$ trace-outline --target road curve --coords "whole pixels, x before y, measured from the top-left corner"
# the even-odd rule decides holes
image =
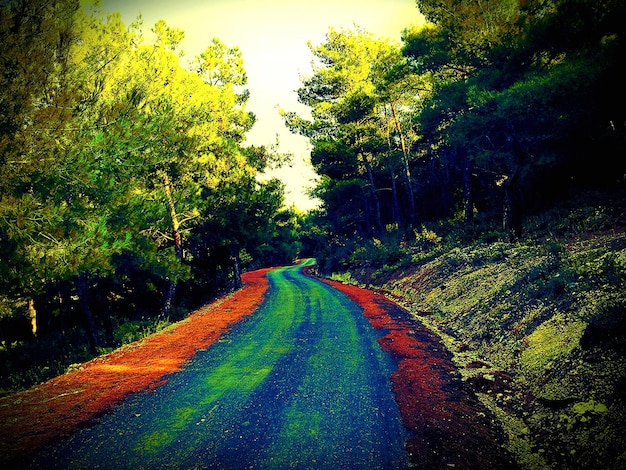
[[[408,434],[402,424],[389,379],[397,365],[392,356],[382,350],[377,341],[383,333],[372,328],[359,307],[334,288],[302,273],[305,264],[275,269],[268,273],[270,285],[265,301],[255,313],[236,325],[217,343],[198,353],[182,371],[170,376],[168,382],[150,393],[141,393],[128,399],[93,426],[82,430],[38,455],[29,468],[149,469],[166,468],[266,469],[400,469],[409,465],[404,446]]]

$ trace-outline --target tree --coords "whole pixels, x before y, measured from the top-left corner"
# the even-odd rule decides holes
[[[140,123],[141,155],[127,156],[141,159],[137,166],[142,169],[138,179],[141,189],[154,202],[161,200],[167,217],[160,217],[157,206],[152,218],[160,222],[148,228],[160,248],[171,249],[172,257],[168,263],[172,268],[166,275],[170,282],[164,300],[164,311],[168,312],[172,305],[179,279],[188,276],[185,242],[196,227],[200,227],[215,209],[205,198],[206,191],[216,188],[227,180],[235,182],[255,171],[238,148],[246,133],[253,123],[253,117],[244,110],[247,93],[238,94],[234,87],[246,84],[239,51],[232,49],[225,55],[226,47],[216,39],[196,60],[190,72],[180,66],[176,48],[182,37],[182,32],[170,29],[164,22],[158,22],[154,30],[157,35],[156,46],[138,46],[122,72],[133,77],[126,85],[125,95],[132,98],[137,119]]]
[[[240,52],[214,40],[187,71],[181,64],[178,48],[185,34],[160,20],[155,26],[156,44],[143,44],[140,20],[127,29],[116,14],[105,14],[96,6],[81,7],[70,1],[31,2],[25,0],[2,7],[1,35],[12,48],[3,49],[3,82],[11,93],[1,93],[0,98],[10,112],[1,115],[0,164],[2,171],[0,205],[0,237],[7,253],[0,266],[11,277],[0,296],[23,305],[34,297],[42,308],[55,302],[67,304],[77,297],[92,347],[100,345],[99,321],[107,322],[108,312],[98,319],[97,297],[134,302],[129,297],[143,284],[161,296],[166,314],[173,305],[177,286],[194,272],[196,235],[213,220],[222,219],[221,227],[242,229],[233,246],[252,244],[245,236],[256,237],[252,225],[265,226],[274,214],[271,210],[240,220],[236,204],[258,198],[274,207],[282,196],[282,187],[258,185],[255,178],[266,164],[259,152],[245,150],[242,143],[255,118],[244,109],[249,94],[243,89],[246,79]],[[38,64],[20,67],[24,54],[31,54]],[[225,204],[216,193],[233,195]],[[234,238],[225,233],[220,241]]]
[[[504,226],[516,237],[521,233],[521,216],[543,201],[553,200],[558,189],[568,186],[563,179],[541,187],[549,173],[556,177],[556,168],[569,180],[581,149],[588,151],[592,139],[606,140],[608,118],[597,104],[609,89],[614,97],[624,92],[613,84],[605,88],[614,72],[615,51],[623,47],[623,26],[606,19],[624,17],[624,6],[611,1],[598,3],[589,1],[511,2],[436,1],[418,0],[418,7],[434,25],[405,33],[405,53],[418,73],[432,73],[435,79],[434,93],[418,119],[420,126],[437,144],[436,158],[442,160],[451,155],[457,172],[462,175],[466,219],[473,213],[471,206],[481,199],[489,206],[495,191],[501,190]],[[598,136],[571,148],[566,142],[574,142],[594,128],[591,134]],[[488,188],[479,198],[474,188]],[[480,184],[471,184],[474,178],[480,178]],[[571,106],[573,97],[578,99],[576,106]],[[612,116],[621,114],[613,107]],[[536,198],[525,196],[534,193]]]
[[[6,237],[13,242],[18,256],[29,268],[21,271],[20,282],[26,295],[35,295],[51,280],[76,278],[89,338],[95,347],[97,341],[87,295],[85,273],[111,269],[110,256],[119,251],[126,241],[126,237],[108,227],[104,209],[112,193],[107,190],[101,174],[93,171],[98,163],[87,156],[92,130],[97,118],[90,106],[99,96],[103,84],[93,70],[102,70],[115,61],[119,50],[123,49],[127,36],[120,28],[119,17],[110,17],[106,23],[101,23],[78,9],[76,3],[51,1],[35,6],[24,0],[3,9],[6,43],[10,48],[4,58],[14,64],[29,50],[33,50],[34,66],[22,67],[7,68],[4,77],[13,95],[2,97],[8,108],[20,111],[8,117],[14,124],[3,124],[2,173],[13,177],[2,179],[3,193],[0,212]],[[86,46],[81,41],[95,29],[115,31],[117,34],[93,35],[100,40],[97,44]],[[36,67],[41,67],[46,75],[41,75]]]
[[[364,193],[358,211],[364,208],[365,231],[383,232],[381,182],[388,177],[382,177],[386,165],[391,181],[395,184],[395,168],[385,158],[392,159],[390,146],[396,141],[384,129],[389,127],[380,123],[384,114],[377,87],[383,82],[384,64],[393,58],[401,59],[398,48],[386,41],[373,38],[370,34],[358,29],[351,31],[337,31],[331,28],[326,37],[326,42],[316,47],[309,45],[317,63],[312,76],[303,79],[303,85],[298,91],[300,101],[312,108],[313,121],[307,121],[292,113],[283,113],[287,127],[310,138],[314,144],[313,161],[319,172],[335,179],[347,180],[357,178],[363,179],[362,189]],[[401,127],[395,126],[393,133],[400,131],[397,141],[406,143],[406,135]],[[329,211],[337,210],[337,207],[327,207]],[[410,177],[406,184],[412,188]],[[408,150],[405,145],[405,155],[408,159]],[[398,112],[396,124],[400,125]],[[394,102],[396,112],[399,106]],[[396,218],[400,215],[395,211]]]

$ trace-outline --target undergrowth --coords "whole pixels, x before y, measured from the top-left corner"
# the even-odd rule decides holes
[[[50,334],[37,340],[29,340],[0,345],[0,396],[8,395],[17,391],[23,390],[64,373],[76,364],[85,362],[112,351],[121,346],[141,339],[164,329],[173,322],[167,317],[133,319],[129,318],[112,318],[113,325],[111,334],[106,338],[104,334],[101,339],[101,345],[95,348],[89,345],[85,340],[86,336],[85,331],[80,328],[75,328],[62,334],[58,333]]]

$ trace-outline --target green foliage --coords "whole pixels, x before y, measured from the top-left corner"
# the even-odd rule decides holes
[[[356,247],[351,254],[350,261],[351,265],[355,267],[367,263],[375,267],[381,267],[394,265],[400,261],[401,257],[401,250],[398,241],[387,237],[384,242],[381,239],[373,238],[364,241]]]
[[[586,402],[580,402],[572,405],[572,409],[576,414],[581,415],[600,413],[606,413],[608,410],[606,405],[602,403],[597,403],[593,400],[590,400]]]
[[[586,326],[584,322],[576,321],[571,321],[562,315],[557,313],[549,320],[541,324],[529,335],[525,339],[527,346],[523,351],[520,358],[520,365],[526,374],[540,375],[554,366],[555,362],[561,358],[570,354],[577,345],[583,333]]]
[[[247,79],[240,50],[213,39],[189,68],[181,62],[184,33],[161,20],[154,24],[155,44],[144,43],[141,18],[127,28],[118,13],[104,13],[98,3],[82,4],[68,0],[35,1],[21,0],[0,6],[0,105],[0,239],[2,243],[0,297],[5,305],[24,305],[33,298],[42,331],[38,343],[62,328],[68,332],[82,314],[89,338],[107,347],[116,341],[127,341],[154,330],[150,318],[167,309],[173,315],[187,306],[201,303],[222,290],[239,285],[242,261],[247,268],[290,262],[298,256],[299,216],[283,209],[283,187],[276,181],[259,182],[258,176],[268,166],[286,160],[266,148],[245,148],[243,142],[255,119],[246,109],[249,93],[244,89]],[[133,318],[114,332],[113,325],[131,312],[146,316],[146,325]],[[13,307],[9,315],[16,318],[20,309]]]
[[[45,341],[29,341],[21,344],[17,347],[9,349],[0,348],[0,395],[6,395],[27,388],[64,373],[73,364],[84,362],[103,352],[102,350],[94,351],[90,349],[83,339],[85,332],[77,328],[67,332],[62,336],[58,334],[47,337]]]
[[[493,2],[485,5],[469,2],[418,0],[417,5],[431,23],[404,31],[402,48],[377,39],[361,30],[341,31],[330,29],[323,44],[309,47],[316,61],[312,76],[302,78],[299,100],[312,109],[312,121],[290,113],[282,113],[289,128],[312,139],[312,162],[322,176],[315,193],[323,202],[322,222],[333,232],[327,236],[383,240],[385,226],[392,223],[404,230],[458,218],[449,234],[440,232],[445,241],[466,244],[478,240],[488,243],[518,238],[545,214],[563,201],[572,201],[570,211],[560,213],[562,227],[551,222],[551,230],[565,231],[610,228],[610,216],[604,207],[594,206],[592,214],[577,209],[590,191],[623,186],[626,169],[623,159],[613,158],[624,153],[625,131],[623,109],[618,109],[625,90],[617,81],[619,57],[624,54],[624,5],[615,1]],[[370,249],[376,265],[397,264],[398,255],[357,241],[359,248],[352,258],[361,260]],[[558,293],[575,280],[573,271],[552,278],[547,288]],[[330,248],[324,247],[316,255],[320,261]],[[415,262],[424,259],[420,251],[413,254]],[[343,243],[331,243],[340,251],[345,251]]]
[[[415,241],[415,247],[423,251],[426,251],[437,246],[442,242],[442,238],[435,232],[422,225],[421,230],[414,229]]]
[[[172,322],[167,318],[160,318],[159,317],[152,319],[150,318],[141,320],[119,319],[116,326],[113,331],[113,337],[117,345],[125,345],[142,339],[152,334],[160,332],[172,324]]]
[[[365,237],[380,236],[387,224],[410,225],[415,218],[414,183],[410,176],[410,163],[416,158],[409,150],[418,137],[410,119],[413,112],[420,106],[421,98],[414,95],[416,89],[425,94],[429,92],[428,80],[411,73],[397,45],[385,40],[376,38],[360,29],[338,31],[330,27],[324,43],[316,46],[309,45],[315,59],[313,75],[302,78],[302,86],[298,91],[299,101],[311,108],[312,119],[308,120],[295,114],[281,111],[287,125],[293,131],[309,137],[313,145],[311,160],[317,172],[327,179],[322,179],[316,191],[337,230],[355,233]],[[405,199],[409,208],[407,215],[400,211],[402,193],[395,180],[401,175],[408,194]],[[348,201],[342,195],[348,186],[359,187],[359,194],[353,193]],[[338,223],[336,214],[346,214],[347,224]],[[385,212],[382,207],[394,206],[394,211]]]

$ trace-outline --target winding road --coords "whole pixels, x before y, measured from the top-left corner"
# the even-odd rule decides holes
[[[132,396],[93,426],[81,430],[40,454],[29,468],[96,469],[214,468],[219,469],[401,469],[409,465],[405,445],[408,436],[391,389],[390,377],[397,367],[396,358],[381,349],[377,341],[385,331],[374,330],[358,306],[342,293],[325,283],[301,273],[306,263],[268,271],[270,287],[263,303],[254,314],[237,324],[214,345],[196,354],[183,370],[170,376],[168,382],[153,391]]]

